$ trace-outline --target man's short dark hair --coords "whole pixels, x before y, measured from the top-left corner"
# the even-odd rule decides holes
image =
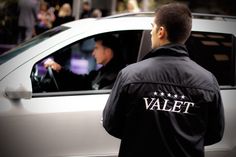
[[[118,38],[113,35],[109,34],[102,34],[97,36],[96,36],[94,40],[97,41],[101,41],[101,43],[104,47],[108,47],[108,48],[112,49],[112,50],[115,55],[119,48],[119,42]]]
[[[171,42],[180,43],[184,43],[188,38],[191,32],[192,24],[192,17],[190,9],[185,5],[180,3],[172,3],[161,6],[155,13],[155,22],[158,27],[162,26],[166,28],[168,36],[167,39]]]

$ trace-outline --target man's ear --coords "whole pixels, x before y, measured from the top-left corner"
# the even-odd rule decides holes
[[[158,37],[159,39],[163,39],[166,38],[167,33],[165,27],[161,26],[158,31]]]
[[[111,55],[113,55],[112,49],[110,48],[106,48],[105,50],[106,54],[110,56]]]

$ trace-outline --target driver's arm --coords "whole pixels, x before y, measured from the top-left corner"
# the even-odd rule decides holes
[[[57,63],[53,60],[49,58],[50,59],[47,59],[44,63],[44,67],[46,68],[51,67],[54,71],[59,72],[60,72],[61,68],[62,69],[61,65]]]
[[[56,73],[55,72],[55,77],[58,82],[60,89],[64,91],[84,90],[90,90],[91,88],[91,78],[90,78],[92,74],[88,75],[87,74],[81,75],[76,74],[72,72],[69,70],[64,69],[62,66],[53,60],[51,59],[47,59],[44,63],[44,67],[46,68],[51,67]]]

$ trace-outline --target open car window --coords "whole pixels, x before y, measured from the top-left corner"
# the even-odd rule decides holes
[[[98,35],[95,35],[78,41],[67,46],[55,52],[43,59],[38,61],[32,68],[31,77],[33,93],[47,93],[51,92],[55,93],[66,92],[82,91],[87,92],[91,91],[93,93],[99,89],[95,84],[92,88],[88,86],[88,82],[91,82],[91,78],[93,75],[97,75],[97,71],[103,66],[96,63],[95,59],[92,55],[95,45],[94,38]],[[142,35],[142,31],[121,31],[117,32],[105,33],[107,34],[111,34],[114,36],[116,36],[119,41],[119,52],[121,57],[120,64],[126,65],[131,64],[137,61],[137,57],[139,49],[140,42]],[[63,75],[58,76],[57,72],[50,69],[51,68],[47,69],[43,66],[45,61],[49,59],[53,60],[58,63],[63,67],[63,71],[69,71],[69,73],[63,73]],[[112,76],[105,76],[106,78],[103,83],[106,84],[106,81],[110,81]],[[107,87],[102,89],[112,89],[112,85]]]

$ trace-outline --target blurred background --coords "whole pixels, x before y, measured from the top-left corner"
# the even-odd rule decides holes
[[[31,38],[50,29],[66,22],[80,19],[93,17],[98,18],[102,17],[116,14],[121,13],[131,12],[150,11],[155,11],[155,9],[164,4],[172,2],[179,2],[184,3],[188,5],[192,12],[196,13],[211,14],[215,14],[231,16],[236,16],[236,0],[167,0],[0,0],[0,55],[6,51]]]

